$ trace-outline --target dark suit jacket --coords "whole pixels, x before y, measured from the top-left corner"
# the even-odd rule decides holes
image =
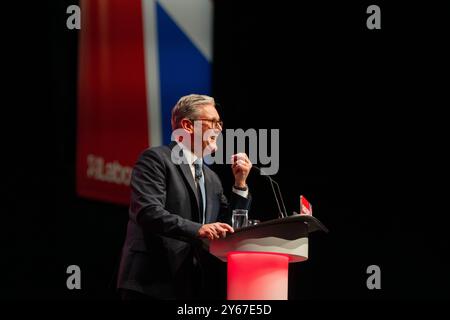
[[[189,288],[199,279],[192,279],[194,273],[192,268],[198,257],[195,253],[200,251],[201,241],[197,239],[197,233],[201,225],[198,221],[199,212],[195,182],[188,164],[174,164],[171,158],[171,150],[177,144],[173,142],[168,146],[154,147],[146,150],[141,154],[133,170],[131,181],[131,199],[126,239],[123,247],[118,279],[118,288],[134,290],[156,298],[166,299],[189,298],[192,293]],[[248,209],[251,201],[232,192],[230,204],[224,195],[223,190],[219,177],[210,169],[205,164],[203,168],[205,178],[206,200],[206,223],[221,221],[229,223],[232,208]]]

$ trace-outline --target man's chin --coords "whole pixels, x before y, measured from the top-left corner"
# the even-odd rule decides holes
[[[217,144],[215,143],[211,143],[205,147],[203,153],[204,156],[209,155],[217,151]]]

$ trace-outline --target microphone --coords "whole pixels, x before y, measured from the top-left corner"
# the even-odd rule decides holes
[[[264,176],[268,178],[270,182],[272,189],[277,205],[279,212],[278,216],[281,218],[287,217],[287,211],[284,202],[279,185],[279,184],[268,175],[263,175],[264,171],[260,168],[252,164],[252,168],[259,172],[261,176]],[[274,187],[274,183],[277,187],[277,188],[279,196],[280,200],[278,199],[278,197]],[[283,206],[284,211],[281,209],[280,202],[281,199],[282,208]]]

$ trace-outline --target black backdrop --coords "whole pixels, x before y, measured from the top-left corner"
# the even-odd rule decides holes
[[[448,211],[444,205],[447,188],[440,186],[445,180],[445,120],[443,110],[448,104],[448,50],[443,6],[438,4],[378,3],[382,10],[382,30],[370,31],[365,28],[365,9],[370,3],[321,2],[296,4],[290,1],[279,3],[216,1],[215,10],[213,94],[223,107],[222,113],[227,128],[280,128],[280,171],[274,178],[280,183],[289,212],[298,211],[299,194],[304,194],[314,205],[314,213],[330,230],[330,234],[315,234],[311,237],[309,262],[290,266],[290,298],[335,298],[370,299],[393,298],[448,298],[449,266],[446,256],[450,251],[445,221]],[[65,8],[76,1],[61,1],[48,5],[40,28],[31,30],[18,22],[10,27],[19,33],[11,39],[10,48],[25,46],[24,60],[15,65],[12,80],[18,89],[14,105],[22,127],[28,131],[23,137],[11,130],[6,137],[11,143],[4,205],[8,220],[6,234],[8,240],[1,267],[5,269],[2,294],[7,297],[50,298],[115,298],[114,279],[127,220],[127,208],[80,198],[75,193],[76,98],[77,34],[65,28]],[[254,199],[250,216],[262,219],[275,218],[276,210],[267,183],[252,175],[249,182]],[[66,290],[66,267],[71,264],[80,265],[82,272],[82,291]],[[381,266],[381,291],[369,291],[366,287],[366,267],[373,264]],[[232,177],[229,168],[216,167],[226,187],[230,187]],[[22,106],[31,111],[23,115]]]

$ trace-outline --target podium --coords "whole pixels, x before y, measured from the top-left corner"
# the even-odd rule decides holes
[[[237,230],[232,234],[228,234],[226,238],[216,240],[209,242],[209,252],[223,261],[227,262],[227,300],[288,300],[288,263],[295,263],[304,261],[308,259],[308,237],[310,233],[318,230],[328,232],[327,228],[317,219],[313,216],[297,214],[289,217],[262,222],[258,225],[245,227]]]

